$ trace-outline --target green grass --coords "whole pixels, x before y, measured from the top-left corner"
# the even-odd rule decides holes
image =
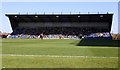
[[[102,49],[100,46],[93,46],[95,47],[89,46],[77,46],[75,45],[81,41],[79,40],[73,40],[67,39],[69,40],[61,39],[46,40],[32,39],[3,39],[2,52],[3,56],[2,61],[3,59],[3,67],[12,68],[46,68],[117,68],[118,64],[118,58],[108,58],[111,57],[118,57],[118,47],[103,47],[102,45]],[[45,56],[46,55],[63,56],[81,56],[98,57],[109,57],[107,58],[93,58],[69,57],[49,57]],[[10,56],[5,54],[25,55],[44,55],[44,56],[39,57],[40,56]]]
[[[0,39],[0,54],[2,54],[2,39]],[[0,69],[2,69],[2,56],[0,56]]]
[[[17,57],[11,56],[13,57],[5,56],[7,57],[2,57],[4,58],[3,61],[3,62],[7,62],[2,64],[4,65],[3,66],[10,68],[12,67],[10,66],[22,68],[29,68],[27,67],[35,68],[39,68],[37,67],[42,68],[54,68],[52,67],[58,68],[62,67],[63,68],[81,68],[79,67],[84,68],[92,68],[90,67],[99,68],[108,68],[109,65],[109,68],[116,68],[117,66],[117,60],[115,58],[111,59],[103,58],[105,59],[101,58],[93,58],[95,59],[91,58],[67,58],[57,57],[59,58],[55,57],[57,58],[45,57],[33,57],[25,56],[23,57],[19,56],[21,57]],[[7,60],[4,60],[5,59]]]

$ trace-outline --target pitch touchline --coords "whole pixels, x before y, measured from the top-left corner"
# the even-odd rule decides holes
[[[64,57],[68,58],[66,57],[71,58],[119,58],[117,57],[105,57],[93,56],[65,56],[53,55],[22,55],[10,54],[2,54],[2,56],[29,56],[42,57]]]

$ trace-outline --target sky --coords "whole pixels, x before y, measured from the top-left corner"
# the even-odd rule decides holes
[[[120,35],[120,2],[119,0],[118,7],[118,32]]]
[[[7,19],[9,18],[4,15],[7,14],[18,14],[18,13],[22,14],[26,14],[26,13],[30,14],[34,14],[36,12],[39,14],[43,14],[45,12],[47,14],[52,14],[53,11],[55,15],[56,14],[60,14],[62,12],[64,14],[69,14],[70,12],[74,14],[78,14],[80,12],[82,14],[87,14],[89,11],[92,15],[93,13],[95,14],[99,13],[98,12],[102,14],[106,14],[107,12],[115,14],[113,15],[112,28],[111,32],[114,33],[118,33],[118,2],[16,2],[12,1],[14,2],[9,2],[3,1],[2,4],[2,6],[1,5],[0,7],[2,7],[2,10],[0,12],[1,12],[0,15],[1,13],[0,19],[2,22],[0,24],[0,31],[5,32],[7,32],[11,33],[12,31],[9,19]]]

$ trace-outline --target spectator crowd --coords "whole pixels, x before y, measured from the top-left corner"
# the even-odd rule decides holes
[[[3,35],[0,31],[0,38],[14,38],[29,39],[33,38],[37,39],[38,38],[39,40],[41,32],[43,34],[43,38],[46,39],[57,39],[61,38],[64,39],[62,38],[67,39],[77,39],[86,38],[90,38],[105,37],[111,37],[110,33],[108,32],[104,32],[107,30],[102,31],[98,29],[90,28],[86,28],[68,27],[64,28],[66,27],[48,27],[34,28],[28,28],[19,27],[15,28],[15,30],[12,30],[14,31],[10,34],[4,33]]]

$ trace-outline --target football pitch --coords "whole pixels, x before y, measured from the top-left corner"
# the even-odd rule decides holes
[[[3,39],[2,42],[2,67],[5,68],[118,68],[118,47],[100,46],[76,46],[76,44],[80,42],[80,40],[68,39],[47,39],[43,40],[37,39]]]

